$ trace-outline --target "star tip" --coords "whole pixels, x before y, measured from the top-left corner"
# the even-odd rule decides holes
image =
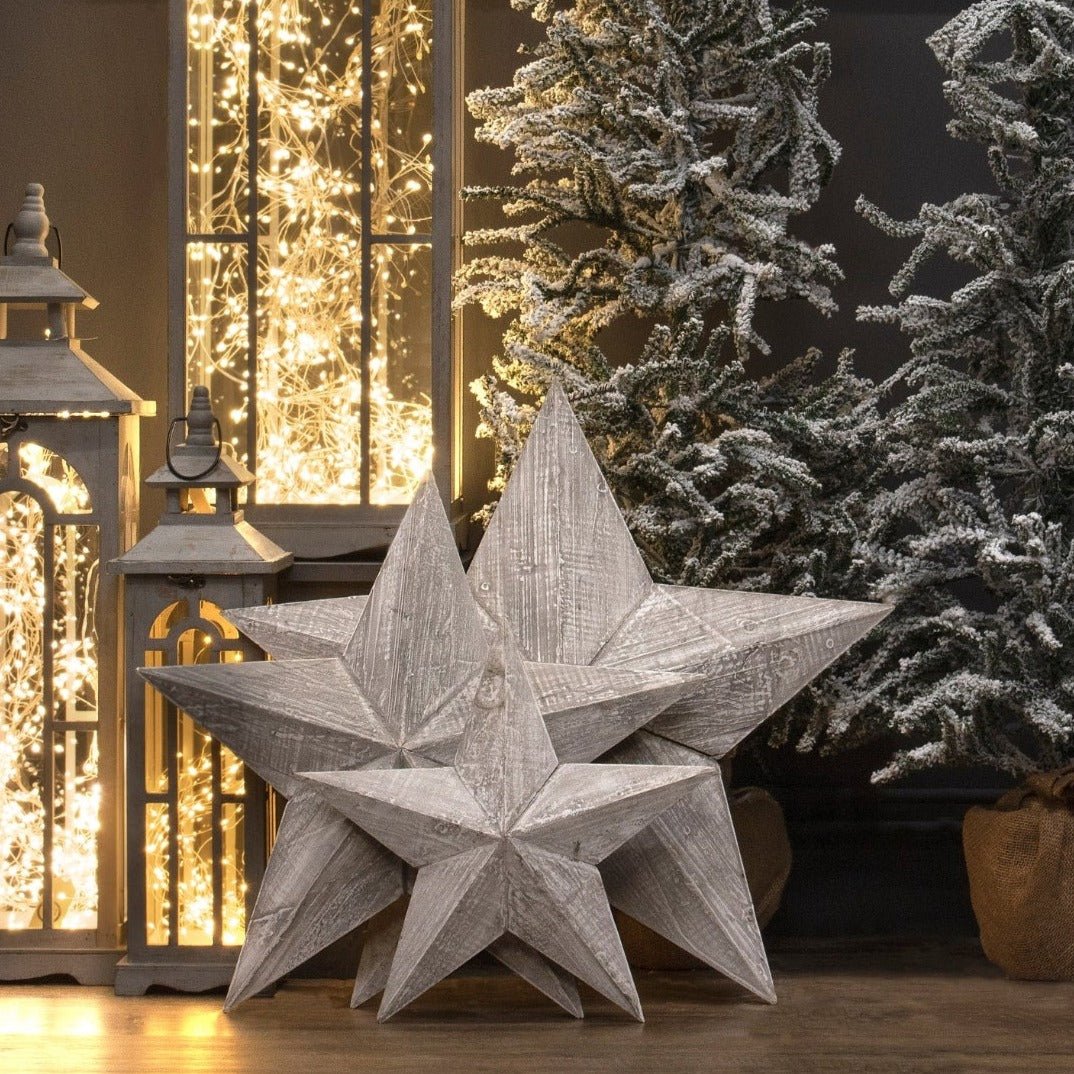
[[[225,1014],[231,1013],[248,998],[252,994],[252,990],[248,985],[245,987],[236,987],[235,983],[233,982],[227,993],[222,1009]]]
[[[359,985],[357,982],[352,993],[349,1004],[352,1009],[356,1009],[362,1006],[377,995],[379,989],[371,986],[368,983]]]
[[[553,376],[550,380],[545,395],[546,402],[551,401],[558,403],[567,402],[566,392],[564,390],[561,378],[557,376]]]
[[[401,1006],[385,997],[382,1001],[376,1015],[376,1019],[378,1023],[384,1023],[396,1014]]]

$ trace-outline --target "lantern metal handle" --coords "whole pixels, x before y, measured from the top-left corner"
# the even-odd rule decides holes
[[[62,243],[59,228],[55,225],[50,225],[50,232],[55,234],[56,239],[57,255],[56,260],[58,268],[62,266]],[[8,246],[9,240],[14,229],[14,222],[9,222],[5,231],[3,246],[3,256],[8,256]]]
[[[215,469],[221,458],[223,445],[221,425],[219,419],[214,416],[212,420],[215,432],[215,449],[212,462],[203,470],[190,474],[184,474],[177,469],[173,462],[171,446],[173,434],[176,425],[187,422],[187,415],[174,418],[170,424],[166,438],[165,448],[166,464],[170,472],[177,478],[184,481],[196,481],[207,476]]]

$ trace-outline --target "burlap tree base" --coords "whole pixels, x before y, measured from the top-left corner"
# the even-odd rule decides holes
[[[1074,764],[1061,770],[1030,776],[1026,784],[1002,797],[993,808],[973,807],[966,814],[963,829],[964,850],[969,874],[972,902],[986,956],[1013,978],[1040,980],[1074,980]]]

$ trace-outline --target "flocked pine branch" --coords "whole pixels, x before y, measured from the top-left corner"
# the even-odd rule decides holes
[[[1069,759],[1074,752],[1074,252],[1074,4],[1067,0],[985,0],[964,10],[929,40],[946,73],[945,92],[954,114],[949,131],[986,149],[995,183],[993,192],[964,194],[943,205],[924,205],[915,221],[899,224],[863,200],[859,209],[885,232],[917,244],[892,284],[893,305],[860,310],[861,318],[897,325],[908,338],[912,356],[884,388],[896,402],[880,429],[881,447],[886,457],[885,489],[873,499],[858,553],[877,595],[899,603],[881,631],[830,679],[836,716],[820,734],[830,747],[854,743],[886,727],[893,716],[908,743],[876,777],[888,779],[934,763],[981,763],[1017,773]],[[917,271],[938,255],[970,268],[971,281],[942,300],[913,292]]]
[[[836,309],[829,286],[841,277],[831,246],[808,244],[794,232],[796,218],[814,206],[839,156],[839,147],[818,120],[818,92],[830,69],[828,46],[810,41],[822,12],[804,3],[780,9],[763,0],[576,0],[566,3],[514,1],[544,23],[545,35],[507,87],[478,91],[469,98],[479,138],[514,155],[512,183],[466,191],[470,199],[490,199],[502,206],[504,226],[469,233],[467,243],[479,253],[460,274],[458,299],[504,321],[503,351],[476,386],[485,433],[497,442],[496,490],[510,471],[540,397],[553,377],[562,381],[656,577],[677,583],[849,596],[854,578],[851,559],[874,429],[871,386],[854,375],[848,356],[826,377],[812,351],[761,380],[750,360],[770,349],[754,324],[759,305],[791,298],[807,302],[824,315]]]

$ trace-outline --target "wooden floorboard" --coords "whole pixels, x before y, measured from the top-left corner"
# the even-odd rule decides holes
[[[589,1017],[576,1023],[518,980],[502,977],[457,978],[442,983],[388,1023],[378,1026],[372,1009],[350,1010],[348,982],[294,981],[281,988],[274,998],[251,1000],[230,1016],[220,1012],[221,996],[154,995],[137,999],[116,999],[109,990],[49,983],[0,986],[0,1071],[7,1074],[335,1074],[515,1072],[530,1074],[681,1074],[699,1072],[818,1074],[910,1072],[914,1074],[1070,1074],[1074,1069],[1074,985],[1009,982],[975,953],[902,948],[875,952],[793,950],[772,957],[780,1003],[766,1007],[709,972],[638,973],[638,985],[648,1022],[637,1025],[590,992],[584,996]]]

